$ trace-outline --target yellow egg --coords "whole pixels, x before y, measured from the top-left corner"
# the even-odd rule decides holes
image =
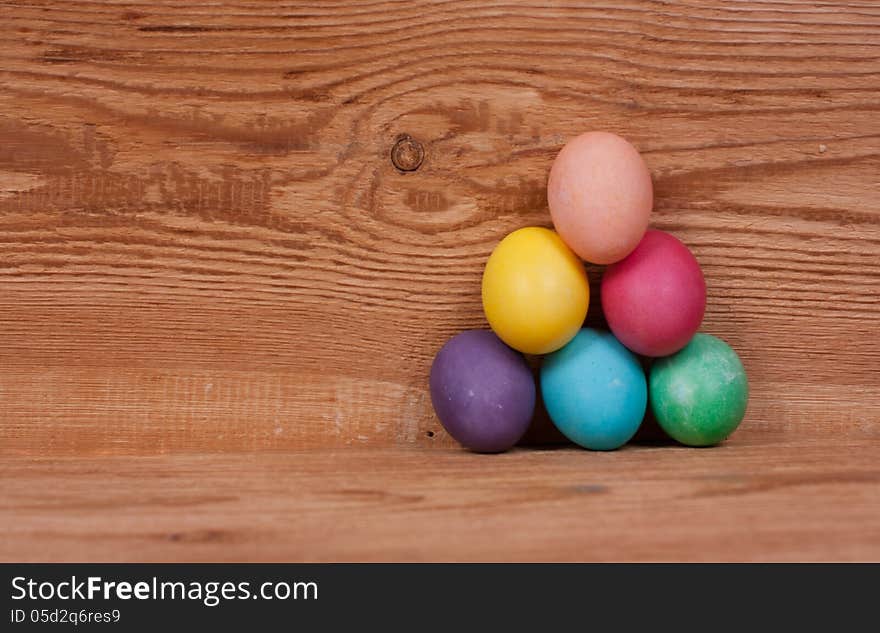
[[[546,354],[561,348],[577,334],[585,318],[589,302],[589,287],[583,264],[556,233],[546,228],[528,227],[515,231],[504,238],[491,254],[485,268],[482,281],[482,297],[484,312],[493,331],[509,346],[527,354]]]

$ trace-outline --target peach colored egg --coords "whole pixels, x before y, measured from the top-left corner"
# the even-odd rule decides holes
[[[548,184],[548,203],[554,226],[567,245],[582,259],[597,264],[611,264],[624,258],[637,246],[646,231],[653,202],[653,191],[650,173],[640,154],[629,142],[614,134],[606,132],[588,132],[569,141],[558,154],[551,169]]]

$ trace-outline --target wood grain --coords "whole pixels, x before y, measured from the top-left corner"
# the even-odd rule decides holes
[[[880,442],[875,440],[843,441],[831,448],[826,442],[740,442],[709,450],[662,446],[630,447],[614,453],[593,453],[570,448],[551,450],[522,449],[492,458],[451,449],[435,450],[427,460],[424,450],[371,447],[289,453],[42,459],[10,458],[0,461],[0,478],[15,481],[0,501],[0,524],[6,525],[0,545],[0,560],[79,561],[304,561],[673,560],[879,560]]]
[[[880,373],[880,3],[779,0],[586,3],[482,0],[289,2],[243,0],[206,4],[164,1],[0,2],[0,453],[2,560],[348,560],[880,559]],[[741,429],[722,447],[702,452],[654,445],[604,455],[571,450],[523,450],[490,459],[457,452],[432,413],[426,386],[430,360],[443,341],[464,328],[485,327],[478,294],[482,265],[499,238],[522,225],[550,225],[544,192],[548,167],[565,140],[587,129],[609,129],[634,141],[650,166],[656,187],[654,225],[674,232],[695,251],[708,278],[709,302],[703,329],[727,339],[743,358],[751,380],[750,410]],[[541,416],[527,441],[556,439]],[[401,138],[414,139],[395,159],[391,150]],[[595,300],[588,321],[603,321]]]
[[[704,329],[728,340],[744,358],[753,386],[750,415],[740,434],[864,438],[880,434],[880,300],[880,6],[875,3],[737,2],[485,2],[481,1],[285,3],[240,1],[216,4],[31,0],[0,3],[0,449],[6,455],[80,455],[297,449],[321,446],[452,445],[433,416],[425,388],[430,359],[445,339],[464,328],[485,327],[479,300],[480,269],[495,243],[515,227],[549,223],[545,197],[546,170],[566,138],[596,127],[621,133],[641,148],[657,187],[654,226],[673,231],[693,248],[705,270],[710,294]],[[390,162],[391,147],[405,133],[420,142],[425,156],[418,170],[403,173]]]

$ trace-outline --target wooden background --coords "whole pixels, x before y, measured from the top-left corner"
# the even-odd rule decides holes
[[[189,2],[0,2],[0,477],[18,491],[0,504],[7,539],[3,558],[179,559],[366,558],[880,558],[880,3],[768,1],[584,2],[389,1],[194,3]],[[433,415],[426,384],[431,358],[444,340],[464,328],[485,327],[479,295],[481,269],[494,244],[515,227],[549,224],[544,188],[550,163],[566,139],[590,128],[614,131],[630,139],[644,155],[655,180],[654,226],[673,232],[690,246],[703,266],[709,290],[704,330],[726,339],[742,356],[753,388],[747,420],[731,441],[713,452],[646,447],[600,456],[580,451],[521,451],[494,460],[458,453]],[[564,520],[556,541],[539,548],[524,532],[480,541],[467,510],[449,503],[480,471],[503,532],[508,486],[551,486],[551,478],[607,477],[616,471],[644,473],[616,497],[581,495],[540,510],[577,520],[586,503],[619,509],[599,550],[584,532],[565,548]],[[619,526],[646,523],[639,500],[655,494],[657,462],[678,467],[682,485],[702,499],[706,480],[689,478],[690,467],[733,484],[735,500],[680,515],[701,518],[701,552],[672,537],[678,515],[664,514],[668,532],[612,545]],[[444,539],[402,545],[388,513],[423,476],[428,507],[406,507],[406,521],[443,524]],[[227,526],[254,502],[242,492],[209,492],[231,480],[261,491],[268,523],[256,535]],[[392,147],[405,134],[421,146],[425,159],[415,171],[401,171],[391,161]],[[352,538],[327,531],[349,513],[376,518]],[[716,518],[747,530],[741,543],[712,530]],[[349,482],[304,499],[302,490],[339,475]],[[512,484],[500,470],[522,468],[529,476]],[[441,464],[466,475],[448,481],[436,468]],[[89,536],[95,520],[107,526],[100,539]],[[193,524],[175,528],[182,507]],[[281,528],[284,520],[297,524],[296,537]],[[844,523],[829,526],[829,506]]]

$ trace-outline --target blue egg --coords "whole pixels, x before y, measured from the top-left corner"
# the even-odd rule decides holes
[[[611,333],[585,327],[565,347],[545,357],[540,374],[541,391],[546,409],[556,427],[568,438],[583,447],[595,450],[614,450],[630,440],[639,427],[644,416],[647,402],[647,388],[645,375],[636,356],[622,345]]]

